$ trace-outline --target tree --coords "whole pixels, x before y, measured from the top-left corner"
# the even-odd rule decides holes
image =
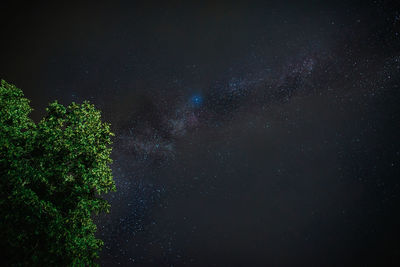
[[[56,265],[93,266],[103,243],[95,237],[96,227],[92,220],[92,215],[101,212],[108,212],[110,204],[99,196],[105,193],[116,190],[110,167],[111,135],[109,124],[101,122],[101,113],[88,101],[81,104],[72,103],[67,108],[55,101],[48,106],[46,116],[36,124],[29,117],[31,109],[21,90],[2,80],[0,86],[0,232],[1,253],[7,265],[26,266],[51,266]]]

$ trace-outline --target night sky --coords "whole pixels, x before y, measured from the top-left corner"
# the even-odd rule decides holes
[[[88,100],[101,109],[104,120],[110,122],[115,133],[112,167],[118,191],[106,196],[112,204],[111,213],[97,217],[98,237],[106,242],[98,262],[104,266],[319,266],[349,266],[400,265],[400,10],[394,1],[271,1],[234,3],[213,1],[193,5],[186,1],[164,1],[170,4],[145,1],[141,5],[132,1],[107,3],[45,4],[0,4],[0,77],[22,89],[34,108],[32,118],[37,122],[43,115],[47,104],[56,99],[63,104]]]

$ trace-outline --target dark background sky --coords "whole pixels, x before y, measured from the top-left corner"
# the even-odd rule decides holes
[[[0,77],[23,89],[35,110],[31,116],[36,120],[43,116],[46,105],[57,98],[63,104],[89,100],[102,110],[104,119],[110,122],[115,133],[113,157],[113,169],[118,191],[108,196],[112,206],[112,213],[98,218],[98,236],[106,242],[99,262],[105,266],[184,266],[359,266],[400,264],[399,226],[400,168],[400,10],[394,1],[316,1],[206,2],[191,5],[188,1],[149,2],[138,4],[133,1],[102,3],[38,4],[2,3],[0,14]]]

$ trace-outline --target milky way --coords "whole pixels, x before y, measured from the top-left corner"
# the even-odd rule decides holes
[[[203,92],[185,96],[179,102],[159,103],[155,100],[151,104],[155,110],[149,116],[149,121],[140,121],[126,125],[126,129],[117,136],[117,148],[130,154],[138,160],[162,160],[174,156],[174,141],[183,136],[189,131],[204,126],[218,125],[228,118],[233,116],[240,109],[244,106],[253,105],[256,101],[258,106],[266,107],[273,101],[288,101],[292,95],[296,94],[298,90],[304,89],[304,84],[310,82],[315,64],[320,64],[314,56],[302,59],[297,62],[286,65],[282,73],[278,73],[277,77],[272,77],[273,74],[248,74],[243,77],[233,77],[221,84],[217,83]]]

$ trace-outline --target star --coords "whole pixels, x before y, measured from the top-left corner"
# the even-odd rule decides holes
[[[197,107],[201,106],[203,102],[203,98],[202,95],[198,94],[195,94],[191,96],[190,101],[193,106]]]

